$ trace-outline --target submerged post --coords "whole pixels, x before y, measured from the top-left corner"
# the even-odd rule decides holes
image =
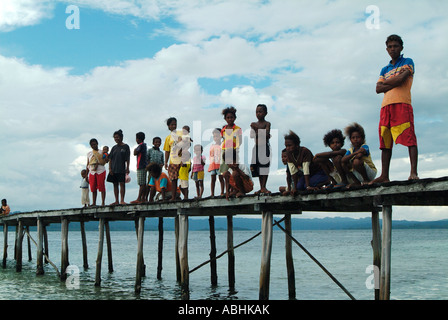
[[[68,252],[68,219],[66,218],[62,218],[61,221],[61,272],[60,276],[62,281],[65,281],[67,277],[66,270],[69,265]]]
[[[158,230],[158,258],[157,275],[157,279],[160,280],[162,279],[162,275],[161,277],[162,271],[162,266],[163,258],[162,260],[163,252],[163,239],[164,235],[163,226],[163,217],[159,217]]]
[[[372,212],[372,243],[373,255],[374,275],[374,282],[375,300],[379,300],[379,288],[380,276],[377,270],[380,270],[381,266],[381,231],[379,219],[379,213],[377,209]]]
[[[6,268],[7,255],[8,239],[8,226],[7,224],[3,224],[3,229],[4,241],[3,256],[3,260],[2,267],[5,268]]]
[[[41,218],[37,218],[37,232],[38,236],[37,245],[37,264],[36,275],[42,275],[44,274],[43,261],[43,222]]]
[[[259,300],[268,300],[269,298],[270,267],[271,261],[272,242],[272,238],[273,226],[272,228],[273,220],[273,216],[272,212],[268,211],[262,211],[262,251],[261,258],[260,279]]]
[[[88,257],[86,239],[85,225],[84,221],[80,221],[81,237],[82,241],[83,259],[83,267],[84,269],[88,269]]]
[[[112,273],[113,271],[113,262],[112,255],[111,240],[110,233],[109,222],[107,219],[105,222],[106,244],[107,244],[108,263],[108,269],[109,273]]]
[[[291,234],[292,234],[291,218],[291,214],[285,214],[285,230],[288,232],[285,234],[285,245],[286,265],[287,269],[288,287],[288,295],[289,299],[296,299],[295,276],[295,272],[293,259],[292,248],[292,240],[290,236],[289,237],[287,233]]]
[[[391,264],[391,244],[392,222],[392,206],[388,205],[384,205],[382,213],[383,213],[382,242],[381,267],[380,274],[381,272],[380,283],[380,300],[390,300],[390,280]]]
[[[229,290],[233,291],[235,288],[235,258],[234,254],[233,233],[233,216],[228,214],[227,219],[227,239],[228,261],[228,274]]]
[[[99,233],[98,250],[96,264],[95,286],[100,286],[101,282],[101,269],[102,257],[104,238],[104,218],[100,218],[99,223]]]
[[[137,242],[138,242],[137,249],[137,259],[136,274],[135,293],[140,293],[141,291],[141,284],[144,267],[143,250],[144,225],[145,219],[144,217],[139,217],[138,221]]]
[[[217,286],[218,282],[217,281],[217,272],[216,251],[215,230],[215,225],[214,218],[213,216],[209,216],[210,241],[210,258],[211,284],[213,286]]]
[[[179,246],[178,244],[179,256],[180,267],[181,277],[181,291],[183,300],[189,300],[189,276],[188,253],[188,215],[182,209],[178,209],[179,229]]]
[[[23,225],[21,220],[19,220],[18,223],[16,232],[17,236],[16,243],[16,270],[17,272],[21,272],[22,268],[22,252],[23,232]]]

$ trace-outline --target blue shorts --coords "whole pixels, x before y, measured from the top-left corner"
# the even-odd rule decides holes
[[[309,185],[310,187],[314,187],[318,186],[323,183],[325,183],[328,179],[328,177],[323,170],[320,170],[317,172],[309,178]],[[302,176],[299,180],[297,184],[297,190],[304,190],[306,189],[305,180],[304,176]]]

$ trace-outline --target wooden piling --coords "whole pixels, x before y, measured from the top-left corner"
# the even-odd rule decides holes
[[[139,217],[138,221],[138,225],[137,256],[136,274],[135,293],[138,293],[137,294],[141,292],[141,285],[144,267],[143,250],[144,225],[145,219],[144,217]]]
[[[217,278],[217,271],[216,250],[215,225],[214,218],[213,216],[209,216],[210,241],[210,263],[211,281],[211,285],[216,287],[218,283]]]
[[[84,269],[88,269],[89,268],[88,263],[88,259],[87,244],[86,240],[85,223],[84,221],[80,221],[80,227],[82,244],[83,258],[83,267]]]
[[[8,226],[7,224],[3,224],[3,233],[4,239],[3,254],[3,258],[2,267],[5,268],[6,268],[7,255],[8,241]]]
[[[63,217],[61,220],[61,281],[65,281],[67,278],[66,270],[69,265],[68,241],[68,226],[69,224],[68,219]]]
[[[113,273],[113,262],[112,253],[111,240],[110,233],[109,222],[107,219],[105,222],[105,223],[106,244],[107,244],[108,263],[108,269],[109,273]]]
[[[391,263],[391,240],[392,226],[392,206],[388,205],[383,205],[383,210],[382,241],[381,267],[380,270],[380,300],[390,300],[390,285]]]
[[[162,275],[163,249],[163,239],[164,235],[163,224],[163,217],[159,217],[158,226],[158,256],[157,275],[157,279],[160,280],[162,279]]]
[[[44,274],[43,261],[43,222],[41,218],[37,218],[37,234],[38,238],[37,245],[37,262],[36,275],[42,275]]]
[[[229,290],[234,292],[235,288],[235,258],[234,253],[233,232],[233,216],[228,214],[227,219],[227,246],[228,254],[227,252],[228,258],[228,276]]]
[[[181,272],[179,254],[179,216],[176,216],[174,219],[175,242],[175,254],[176,274],[176,279],[179,284],[181,281]]]
[[[99,233],[98,250],[96,264],[95,286],[100,286],[101,282],[101,271],[102,255],[103,251],[104,235],[104,227],[105,219],[100,217],[99,222]]]
[[[46,226],[47,225],[43,224],[43,229],[44,247],[44,263],[49,263],[49,260],[46,258],[49,257],[49,251],[48,236]]]
[[[272,226],[273,222],[273,216],[272,212],[268,211],[262,211],[262,249],[261,260],[260,275],[260,279],[259,300],[268,300],[269,298],[270,269],[271,262],[272,240],[272,236],[273,230]]]
[[[288,287],[288,295],[289,299],[296,299],[295,276],[295,272],[293,259],[292,248],[292,239],[285,233],[285,247],[286,265],[287,269]],[[292,234],[291,218],[291,214],[285,214],[285,229],[287,233]]]
[[[23,232],[23,224],[21,220],[19,220],[18,223],[16,233],[17,236],[16,241],[16,272],[21,272],[22,268],[22,252]]]
[[[377,270],[380,270],[381,266],[381,231],[379,217],[379,213],[377,209],[372,212],[372,244],[373,254],[374,276],[374,284],[375,290],[374,288],[375,295],[374,293],[375,300],[379,300],[379,286],[380,278],[379,280],[380,275]]]
[[[189,276],[188,253],[188,215],[180,209],[178,210],[179,228],[179,242],[178,247],[179,253],[179,257],[181,276],[181,290],[182,300],[189,300]]]
[[[28,257],[28,261],[32,261],[31,243],[30,237],[28,236],[27,236],[27,241]],[[27,234],[29,234],[30,230],[29,226],[26,226]]]

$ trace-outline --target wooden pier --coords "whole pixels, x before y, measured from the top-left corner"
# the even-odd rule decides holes
[[[209,217],[211,231],[213,227],[213,216],[226,216],[228,221],[227,240],[227,251],[229,266],[229,288],[234,286],[233,223],[232,217],[239,214],[260,216],[262,220],[261,232],[262,240],[259,293],[260,300],[269,299],[270,260],[271,256],[273,226],[277,224],[286,233],[286,255],[289,297],[295,298],[294,264],[292,258],[292,241],[296,242],[291,233],[291,215],[300,214],[305,211],[332,212],[370,212],[372,216],[372,235],[373,263],[380,271],[378,280],[381,287],[375,291],[375,299],[387,300],[390,298],[391,264],[392,206],[448,206],[448,177],[434,179],[423,179],[415,181],[400,181],[377,185],[359,187],[346,190],[324,190],[303,192],[296,196],[282,196],[278,194],[264,195],[249,195],[239,198],[224,199],[214,198],[130,205],[123,205],[74,209],[29,212],[0,217],[4,235],[3,268],[6,267],[8,240],[8,227],[16,226],[15,258],[17,272],[22,270],[22,241],[30,226],[37,226],[37,258],[36,275],[42,275],[46,248],[46,227],[50,224],[61,224],[61,281],[66,279],[65,271],[68,266],[68,224],[74,222],[80,222],[84,251],[86,253],[84,223],[88,221],[99,221],[99,237],[96,264],[95,286],[101,286],[101,272],[104,238],[105,233],[108,251],[110,248],[109,221],[135,221],[137,234],[137,247],[135,293],[140,293],[142,277],[144,273],[143,244],[145,218],[158,218],[161,223],[165,217],[175,217],[177,278],[181,285],[182,299],[189,299],[189,280],[191,271],[188,262],[188,217],[195,216]],[[273,215],[283,215],[284,227],[273,220]],[[211,256],[215,255],[214,238],[211,237]],[[382,231],[380,227],[380,212],[382,212]],[[87,265],[86,254],[83,263]],[[212,257],[210,263],[216,263]]]

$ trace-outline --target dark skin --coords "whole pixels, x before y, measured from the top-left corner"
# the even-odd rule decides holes
[[[252,122],[250,126],[253,131],[251,131],[251,137],[255,139],[255,144],[266,144],[266,140],[270,140],[270,133],[271,123],[265,120],[267,113],[263,107],[258,106],[256,109],[256,116],[258,120],[257,122]],[[260,186],[260,190],[254,193],[256,194],[261,193],[271,193],[266,187],[268,176],[266,175],[259,175]],[[259,135],[259,130],[265,130],[265,135]]]
[[[402,69],[399,74],[384,81],[376,83],[376,94],[385,93],[404,84],[405,82],[412,73],[408,70]],[[389,174],[390,163],[392,155],[392,149],[382,149],[382,171],[381,176],[369,183],[384,183],[390,181]],[[409,180],[414,180],[419,179],[417,171],[418,153],[417,145],[408,147],[411,169]],[[399,58],[403,49],[402,45],[396,41],[389,41],[387,45],[386,49],[392,60],[391,63],[395,64]]]
[[[330,174],[333,170],[333,165],[341,177],[343,184],[348,184],[347,178],[342,167],[341,161],[347,150],[342,149],[342,143],[339,138],[333,138],[329,145],[329,146],[332,151],[328,152],[319,153],[314,156],[314,160],[319,163],[321,167],[330,179],[333,185],[337,185],[336,181]],[[328,160],[332,158],[332,163]]]
[[[347,176],[351,178],[354,182],[346,187],[348,188],[353,185],[361,185],[361,183],[351,171],[351,169],[355,170],[360,173],[365,182],[369,180],[364,166],[364,162],[362,159],[366,154],[366,150],[360,146],[364,143],[364,139],[358,132],[354,131],[351,135],[350,140],[352,144],[354,152],[352,154],[344,156],[341,161],[342,162],[342,166]]]

